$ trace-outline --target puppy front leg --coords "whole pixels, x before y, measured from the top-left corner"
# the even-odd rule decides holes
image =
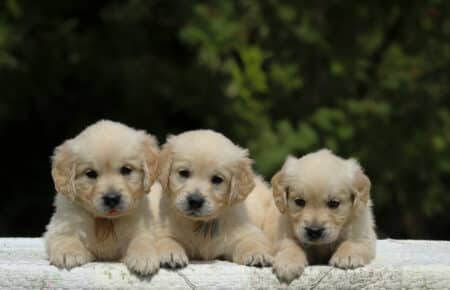
[[[296,278],[300,277],[308,263],[306,255],[304,251],[294,240],[290,239],[285,239],[280,242],[279,250],[277,254],[274,259],[273,270],[274,273],[281,282],[291,283]]]
[[[141,234],[133,238],[129,244],[124,257],[123,257],[122,261],[131,271],[141,275],[149,275],[155,273],[159,268],[159,261],[157,253],[155,248],[153,245],[155,241],[150,235],[145,234]]]
[[[85,264],[93,261],[94,257],[86,248],[79,239],[74,236],[55,235],[51,235],[46,237],[47,248],[47,252],[49,257],[50,264],[54,265],[61,268],[71,269],[71,268]]]
[[[182,246],[178,242],[171,238],[167,237],[158,240],[156,244],[159,253],[160,259],[160,266],[166,268],[174,269],[181,268],[187,266],[189,260],[187,256],[186,252]]]
[[[335,252],[330,259],[329,264],[336,267],[345,269],[361,267],[369,263],[373,258],[375,254],[375,242],[370,240],[363,240],[357,241],[349,240],[345,240],[338,246]]]
[[[271,266],[272,264],[273,258],[271,254],[271,246],[269,241],[265,235],[260,231],[256,229],[244,235],[236,241],[234,247],[232,247],[232,261],[236,263],[249,266],[262,267]]]

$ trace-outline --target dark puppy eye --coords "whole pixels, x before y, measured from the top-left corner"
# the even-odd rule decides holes
[[[131,174],[132,170],[133,169],[127,166],[122,166],[120,169],[120,174],[123,175],[127,175]]]
[[[186,178],[190,177],[190,173],[191,174],[189,170],[183,169],[178,172],[179,176],[184,177],[182,178]]]
[[[334,200],[330,200],[327,202],[327,206],[331,209],[335,209],[339,207],[340,203],[339,201]]]
[[[306,203],[306,202],[305,200],[301,198],[298,198],[294,200],[297,206],[302,207],[304,207]]]
[[[86,171],[85,174],[88,178],[92,179],[96,179],[98,177],[98,173],[94,170],[89,169],[89,170]]]
[[[219,176],[215,175],[211,178],[211,182],[216,185],[218,185],[222,183],[223,182],[223,178]]]

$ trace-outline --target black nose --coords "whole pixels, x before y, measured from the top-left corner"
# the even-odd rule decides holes
[[[195,194],[190,194],[187,198],[188,204],[190,209],[195,210],[200,209],[204,203],[205,200],[204,199],[200,194],[194,193]]]
[[[121,201],[121,196],[119,193],[115,192],[108,192],[110,193],[106,193],[102,198],[103,198],[103,203],[108,207],[112,209],[116,207]]]
[[[324,229],[323,227],[305,227],[306,232],[309,238],[309,239],[314,240],[320,239],[323,235]]]

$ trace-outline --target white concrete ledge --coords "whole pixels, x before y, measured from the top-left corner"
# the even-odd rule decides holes
[[[43,289],[118,288],[193,289],[267,289],[287,288],[279,283],[269,268],[260,269],[242,266],[220,261],[191,263],[187,268],[177,271],[161,270],[151,278],[143,279],[131,274],[122,263],[92,263],[67,271],[48,265],[42,239],[36,238],[0,238],[0,289],[17,289],[22,288]],[[289,285],[288,289],[384,289],[450,289],[450,242],[444,241],[379,240],[377,246],[377,258],[368,266],[354,270],[342,270],[326,266],[309,266],[302,276]]]

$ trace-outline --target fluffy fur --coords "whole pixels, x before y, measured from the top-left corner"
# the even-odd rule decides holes
[[[269,223],[266,230],[276,244],[277,250],[273,267],[274,272],[280,280],[289,282],[301,275],[307,264],[322,264],[326,263],[341,268],[353,268],[362,266],[370,262],[374,258],[376,237],[374,230],[374,219],[371,211],[370,190],[370,182],[360,166],[354,159],[345,160],[335,155],[328,150],[321,150],[314,153],[308,154],[299,159],[288,157],[283,167],[272,179],[273,194],[277,210],[274,205],[269,210]]]
[[[155,139],[143,131],[137,131],[122,124],[110,121],[100,121],[88,127],[76,137],[65,142],[56,148],[52,160],[52,175],[57,193],[55,200],[55,211],[45,233],[46,250],[51,264],[64,268],[71,268],[96,260],[123,261],[129,269],[140,274],[151,274],[159,268],[158,256],[153,246],[154,242],[150,230],[150,213],[146,194],[156,178],[158,155],[158,148]]]
[[[188,258],[206,260],[222,258],[241,264],[255,266],[269,266],[272,260],[270,244],[263,232],[253,223],[249,216],[248,207],[253,205],[247,203],[246,199],[250,192],[261,191],[270,192],[265,184],[259,179],[255,177],[251,169],[251,161],[247,156],[247,150],[241,149],[221,134],[208,130],[197,130],[170,137],[161,152],[159,179],[161,186],[153,190],[150,196],[152,209],[159,223],[156,233],[158,239],[156,244],[160,257],[161,266],[172,268],[182,267],[188,264]],[[195,197],[196,203],[189,203]],[[197,204],[193,209],[192,204]]]

